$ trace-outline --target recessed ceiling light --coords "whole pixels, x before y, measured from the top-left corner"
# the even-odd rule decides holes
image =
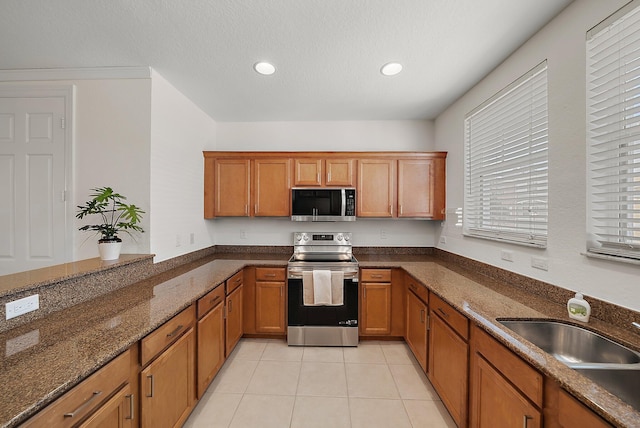
[[[266,62],[257,62],[254,66],[255,71],[263,75],[270,75],[275,73],[275,66],[270,63]]]
[[[390,62],[382,66],[381,70],[380,70],[383,75],[388,76],[392,76],[396,75],[401,72],[403,67],[400,63],[392,62]]]

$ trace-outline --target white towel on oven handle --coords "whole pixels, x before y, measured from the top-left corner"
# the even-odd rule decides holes
[[[340,306],[344,304],[344,274],[340,271],[331,271],[331,303],[327,304],[323,303],[315,303],[314,290],[313,271],[305,271],[302,273],[303,291],[303,306]]]
[[[331,271],[327,270],[317,270],[313,269],[313,281],[314,303],[316,305],[332,305],[332,292]]]

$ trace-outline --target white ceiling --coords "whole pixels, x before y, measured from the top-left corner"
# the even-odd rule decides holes
[[[430,119],[436,116],[495,67],[572,1],[568,0],[0,0],[0,69],[68,68],[114,66],[151,66],[217,121]],[[393,77],[384,77],[378,70],[388,61],[400,61],[404,66],[403,73]],[[273,76],[261,76],[253,71],[252,65],[259,60],[269,60],[278,71]]]

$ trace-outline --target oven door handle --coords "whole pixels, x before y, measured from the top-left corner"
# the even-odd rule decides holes
[[[354,271],[350,272],[345,272],[343,273],[344,277],[344,279],[349,279],[354,281],[352,282],[358,282],[358,272],[352,272]],[[298,271],[292,272],[290,271],[288,274],[288,279],[302,279],[303,277],[303,272]],[[309,272],[311,271],[306,271]]]

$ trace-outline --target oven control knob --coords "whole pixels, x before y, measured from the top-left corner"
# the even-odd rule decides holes
[[[345,234],[344,237],[345,241],[347,241],[347,243],[350,239],[350,235],[349,234]]]
[[[299,233],[295,235],[295,241],[297,242],[301,241],[301,233],[300,235]]]
[[[336,238],[338,240],[336,241],[341,241],[343,240],[343,236],[342,234],[338,234]]]
[[[308,241],[309,239],[308,235],[305,233],[301,235],[303,236],[302,237],[304,241]]]

